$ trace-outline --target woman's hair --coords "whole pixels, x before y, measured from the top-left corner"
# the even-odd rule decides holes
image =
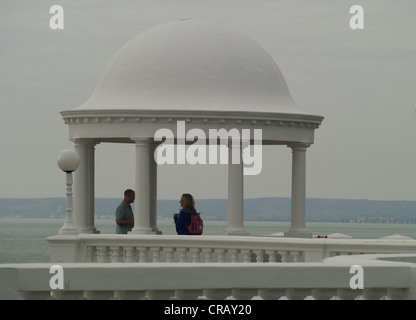
[[[193,196],[191,194],[185,193],[187,194],[183,194],[181,198],[183,201],[183,207],[186,208],[190,209],[192,211],[196,211],[195,206],[195,202]]]

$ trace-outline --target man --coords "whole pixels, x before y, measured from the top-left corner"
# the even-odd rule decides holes
[[[132,189],[127,189],[124,193],[124,199],[119,205],[116,210],[115,216],[116,226],[116,234],[127,234],[128,231],[131,231],[134,226],[134,217],[132,209],[130,204],[134,202],[135,198],[135,193]]]

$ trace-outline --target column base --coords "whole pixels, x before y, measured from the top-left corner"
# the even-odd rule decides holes
[[[131,235],[138,234],[161,234],[161,232],[159,231],[154,230],[150,229],[134,229],[130,231],[126,234],[133,234]]]
[[[223,235],[238,236],[248,236],[249,234],[250,233],[243,229],[228,229],[223,232]]]
[[[59,229],[59,235],[76,235],[80,234],[80,230],[76,227],[68,226],[64,226]]]
[[[89,234],[100,234],[100,231],[95,228],[88,228],[84,229],[80,229],[81,234],[82,233]]]
[[[312,233],[305,230],[306,231],[297,231],[289,230],[289,231],[284,233],[284,237],[304,238],[312,238]]]

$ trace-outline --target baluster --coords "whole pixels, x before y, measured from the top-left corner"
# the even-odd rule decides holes
[[[92,247],[93,251],[92,249],[92,262],[98,262],[98,251],[96,246]]]
[[[182,263],[186,262],[187,258],[187,252],[190,250],[187,248],[178,248],[177,250],[179,254],[179,262]]]
[[[120,290],[116,290],[114,293],[114,295],[115,299],[124,300],[139,300],[144,298],[146,294],[146,291],[144,290],[128,291]]]
[[[256,262],[259,263],[263,263],[264,261],[264,250],[254,250],[254,252],[256,255]]]
[[[303,260],[303,252],[301,251],[296,251],[298,252],[293,252],[293,256],[294,262],[302,262]]]
[[[231,297],[236,300],[249,300],[258,295],[258,289],[232,289]]]
[[[282,297],[285,296],[286,292],[286,290],[284,289],[259,289],[258,292],[258,296],[265,300],[277,300]]]
[[[167,248],[165,248],[166,256],[166,262],[169,263],[174,262],[173,256],[174,257],[175,248],[169,247]]]
[[[290,300],[303,300],[311,295],[311,289],[298,289],[293,288],[289,289],[286,289],[286,297]]]
[[[110,249],[110,260],[112,263],[123,262],[123,258],[121,249],[122,249],[121,247],[117,247],[111,246]]]
[[[98,263],[104,263],[108,262],[107,257],[108,251],[108,247],[104,246],[97,246],[96,249],[97,249],[98,257],[97,256]]]
[[[96,259],[95,250],[96,252],[95,247],[91,246],[87,246],[86,249],[86,257],[85,262],[97,262]]]
[[[152,247],[151,250],[153,254],[152,257],[152,262],[156,263],[159,262],[160,262],[160,253],[162,249],[161,247]]]
[[[148,249],[147,247],[137,247],[136,249],[138,252],[138,257],[139,263],[146,263],[147,261],[147,256],[146,256]]]
[[[217,258],[219,263],[224,263],[225,261],[226,249],[216,249],[215,252],[218,253],[218,258]]]
[[[202,289],[188,290],[184,290],[180,289],[182,290],[175,290],[175,294],[174,295],[176,299],[181,300],[195,300],[203,294]]]
[[[57,291],[53,290],[52,292],[48,290],[44,291],[28,291],[20,290],[19,293],[19,298],[23,300],[42,300],[55,299],[59,299],[59,296],[57,296]]]
[[[360,297],[362,293],[362,289],[338,289],[337,292],[337,298],[340,300],[354,300]]]
[[[53,299],[62,300],[78,300],[85,299],[84,296],[84,291],[81,290],[77,291],[56,290],[53,290],[52,293],[52,297]]]
[[[204,289],[203,291],[203,295],[209,300],[223,300],[230,296],[231,294],[231,289]]]
[[[136,250],[135,247],[134,247],[129,246],[125,247],[125,262],[128,263],[136,262],[135,253]]]
[[[172,300],[172,298],[174,299],[176,298],[173,298],[175,294],[174,291],[170,290],[148,290],[145,296],[151,300]]]
[[[282,262],[289,262],[290,260],[290,251],[283,251],[281,254],[282,258]]]
[[[277,251],[275,250],[266,250],[265,252],[268,254],[269,258],[269,262],[273,263],[276,262],[277,262]]]
[[[205,258],[205,262],[208,263],[213,262],[213,257],[214,249],[210,248],[204,248],[206,249],[202,249],[202,251],[204,254]]]
[[[366,289],[363,289],[363,294],[362,294],[365,300],[379,300],[383,297],[387,295],[387,289],[385,288],[370,288]]]
[[[192,262],[195,263],[200,262],[200,253],[201,249],[197,248],[193,248],[191,249],[192,255]]]
[[[243,259],[245,263],[251,263],[251,259],[252,253],[253,251],[249,249],[244,249],[243,252]]]
[[[239,256],[238,258],[240,251],[241,250],[235,249],[231,249],[229,250],[231,257],[231,262],[239,262]]]
[[[101,290],[97,291],[91,290],[87,290],[89,291],[84,291],[83,296],[85,299],[90,300],[106,300],[113,299],[114,297],[114,291],[103,291]]]
[[[335,289],[331,289],[322,288],[318,289],[312,289],[312,297],[316,300],[331,300],[332,298],[337,296],[337,290]]]
[[[404,300],[408,299],[409,293],[409,289],[407,288],[389,288],[387,291],[386,301],[387,300]]]

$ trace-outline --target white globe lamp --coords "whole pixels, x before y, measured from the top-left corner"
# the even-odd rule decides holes
[[[57,159],[57,161],[59,168],[65,172],[72,172],[76,170],[79,166],[80,163],[80,159],[78,154],[75,150],[71,149],[64,149],[59,155]]]

